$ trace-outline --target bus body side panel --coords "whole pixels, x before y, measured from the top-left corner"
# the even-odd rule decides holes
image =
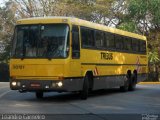
[[[94,85],[93,89],[103,89],[108,88],[121,86],[123,85],[126,78],[127,71],[131,69],[132,75],[134,70],[136,70],[138,73],[137,78],[137,82],[144,81],[147,77],[147,70],[148,72],[147,66],[147,62],[146,55],[140,55],[134,54],[122,53],[110,51],[91,50],[89,49],[82,49],[81,52],[81,60],[84,61],[80,64],[82,64],[82,70],[83,74],[85,74],[87,70],[92,70],[94,77]],[[102,52],[108,54],[112,54],[113,59],[108,59],[102,58],[101,54]]]
[[[94,80],[94,85],[93,90],[103,89],[117,87],[122,86],[124,84],[125,76],[126,75],[121,75],[119,76],[105,76],[101,77],[103,76],[99,77],[95,77]]]

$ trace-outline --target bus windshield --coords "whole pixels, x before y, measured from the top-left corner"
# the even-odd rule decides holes
[[[12,57],[21,58],[33,58],[37,57],[42,58],[48,58],[46,57],[53,58],[65,58],[68,56],[69,50],[69,29],[68,25],[60,24],[50,24],[46,25],[20,25],[16,26],[13,42]]]

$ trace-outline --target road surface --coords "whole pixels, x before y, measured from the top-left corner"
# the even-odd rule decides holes
[[[36,99],[35,94],[33,93],[20,93],[17,91],[12,91],[9,87],[9,83],[5,83],[1,82],[0,85],[0,109],[1,117],[0,119],[5,118],[5,117],[1,115],[12,114],[39,114],[46,115],[45,119],[53,118],[57,120],[68,119],[85,120],[113,120],[111,119],[127,120],[129,116],[131,120],[136,118],[142,120],[143,117],[158,117],[154,120],[160,120],[160,85],[137,85],[137,89],[135,91],[123,93],[118,90],[117,88],[105,90],[96,91],[90,94],[88,100],[81,100],[77,94],[73,93],[57,93],[55,92],[45,93],[43,99]]]

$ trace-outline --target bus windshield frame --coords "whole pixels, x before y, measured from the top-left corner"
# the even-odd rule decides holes
[[[13,40],[13,43],[11,55],[12,58],[19,58],[23,59],[28,58],[48,58],[53,59],[51,58],[58,59],[63,59],[68,57],[69,55],[69,41],[70,43],[69,37],[70,29],[68,24],[27,24],[23,25],[17,25],[15,28]]]

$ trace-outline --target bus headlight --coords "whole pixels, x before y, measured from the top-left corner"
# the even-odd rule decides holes
[[[63,85],[63,83],[61,82],[59,82],[57,83],[58,87],[62,87]]]
[[[16,86],[18,84],[15,82],[16,81],[12,82],[12,86]]]

